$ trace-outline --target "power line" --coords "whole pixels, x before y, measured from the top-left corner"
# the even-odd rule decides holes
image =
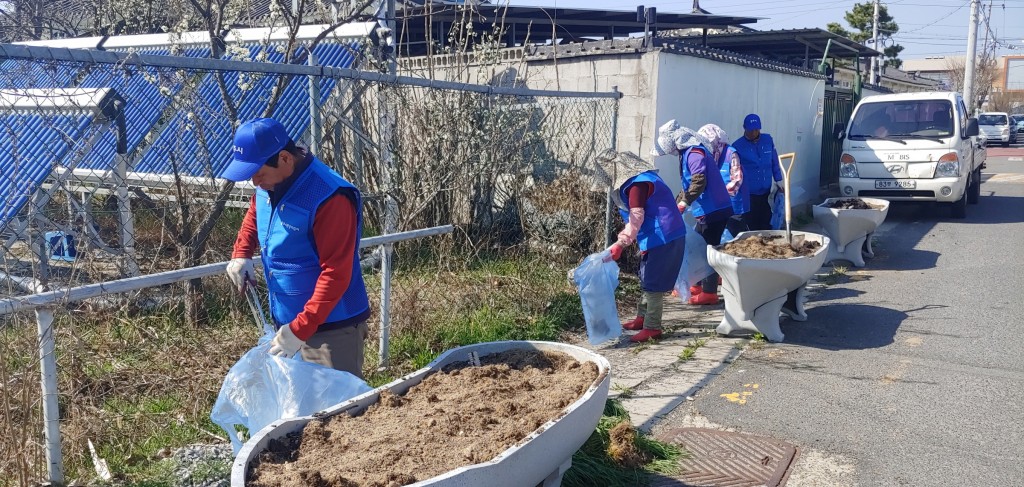
[[[910,33],[917,32],[933,25],[951,16],[957,12],[969,3],[971,2],[969,1],[964,2],[959,6],[945,15],[919,28],[904,32],[905,33]]]

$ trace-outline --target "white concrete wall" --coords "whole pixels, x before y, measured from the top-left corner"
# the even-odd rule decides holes
[[[643,155],[640,142],[654,136],[650,128],[654,121],[654,114],[651,108],[655,94],[654,89],[657,85],[657,52],[587,56],[560,59],[556,61],[530,61],[524,76],[530,88],[537,89],[579,91],[611,91],[616,85],[623,96],[620,100],[618,113],[617,146],[618,151],[630,151]],[[650,150],[649,143],[646,150]]]
[[[654,131],[664,122],[674,118],[682,125],[695,129],[707,123],[715,123],[725,130],[732,141],[743,135],[742,120],[748,113],[757,113],[762,119],[763,131],[772,135],[779,153],[796,152],[796,157],[792,173],[794,205],[817,200],[819,188],[820,159],[824,81],[810,78],[669,53],[659,52],[656,97],[648,111],[654,115],[643,129],[645,135],[640,145],[644,155],[652,148]],[[659,157],[656,163],[665,179],[678,185],[678,159],[670,157]],[[628,146],[623,139],[619,146]]]

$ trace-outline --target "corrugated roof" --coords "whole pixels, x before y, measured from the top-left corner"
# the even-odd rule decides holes
[[[198,89],[192,103],[186,106],[186,110],[177,112],[134,168],[135,172],[165,174],[181,173],[189,176],[214,177],[223,170],[230,158],[230,148],[234,130],[225,114],[225,108],[213,74],[207,74]],[[305,77],[297,77],[288,82],[272,116],[284,125],[293,138],[298,139],[309,127],[308,85]],[[263,112],[277,77],[263,76],[252,80],[250,89],[244,91],[239,87],[241,74],[236,72],[224,73],[230,96],[236,101],[239,121],[260,116]],[[344,44],[320,44],[314,50],[320,65],[350,68],[358,50],[358,43]],[[252,44],[245,46],[249,51],[249,58],[256,60],[263,52],[269,62],[278,62],[284,58],[275,45],[267,46]],[[320,79],[321,104],[326,101],[336,84],[335,78]],[[190,116],[203,120],[201,135],[197,133],[195,124],[190,121]]]
[[[186,97],[180,96],[186,81],[178,71],[141,66],[106,67],[102,69],[70,63],[49,63],[7,59],[0,66],[6,74],[0,89],[49,88],[112,88],[126,101],[125,110],[129,151],[136,149],[144,151],[132,170],[136,172],[211,177],[219,173],[227,163],[234,129],[226,117],[216,80],[211,73],[192,72],[186,76],[201,76],[197,88]],[[0,108],[0,129],[7,131],[0,145],[0,229],[4,229],[56,167],[66,166],[73,157],[72,149],[82,151],[96,126],[92,111],[16,112]],[[305,77],[293,77],[286,86],[273,114],[297,140],[309,126],[308,84]],[[239,119],[245,120],[262,114],[276,78],[272,76],[254,77],[244,95],[239,85],[240,72],[225,73],[229,93],[236,100]],[[362,37],[370,30],[370,24],[359,24],[357,31],[362,34],[344,39],[328,38],[314,49],[319,65],[348,68],[352,66],[360,50]],[[209,47],[187,42],[183,50],[180,37],[163,46],[154,46],[159,39],[153,36],[141,36],[142,50],[131,40],[118,39],[103,46],[115,50],[133,49],[143,54],[168,55],[173,47],[183,57],[208,57]],[[76,167],[103,170],[112,168],[115,155],[116,135],[112,130],[96,134],[95,143]],[[251,40],[240,44],[252,61],[281,62],[280,42],[264,42],[274,35],[264,28]],[[320,79],[321,104],[328,99],[336,84],[336,79]],[[98,39],[52,41],[53,47],[75,47],[79,44],[95,46]],[[198,136],[189,119],[190,114],[203,118],[202,137]],[[160,121],[168,116],[172,117],[167,124]],[[179,96],[178,105],[170,105]]]
[[[3,134],[0,138],[0,232],[5,231],[8,224],[18,213],[56,166],[65,162],[72,150],[82,144],[94,117],[93,111],[77,110],[76,113],[64,114],[52,113],[31,113],[19,112],[3,116]]]
[[[426,47],[427,29],[435,29],[432,37],[434,41],[443,43],[453,22],[472,22],[476,32],[490,32],[494,23],[503,27],[502,41],[507,46],[546,42],[552,37],[552,31],[557,38],[577,42],[593,38],[607,38],[622,37],[645,30],[645,22],[637,20],[637,11],[554,8],[530,6],[486,5],[475,5],[471,15],[466,15],[464,6],[455,4],[445,5],[435,4],[429,7],[414,5],[406,5],[397,12],[398,39],[402,44],[399,48],[401,53],[412,55],[424,54]],[[722,28],[757,22],[758,17],[696,13],[677,13],[658,11],[653,29],[664,30],[695,28]]]
[[[828,53],[829,57],[844,59],[878,56],[882,53],[839,35],[817,28],[807,29],[790,29],[718,34],[710,34],[706,36],[706,47],[786,62],[790,59],[803,59],[807,57],[821,59],[830,40],[831,46]],[[681,41],[694,44],[705,45],[704,36],[694,35],[675,38]]]

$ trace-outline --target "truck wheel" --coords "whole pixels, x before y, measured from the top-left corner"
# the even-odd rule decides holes
[[[968,194],[971,188],[967,187],[964,192],[960,199],[952,203],[951,204],[951,217],[955,219],[962,219],[966,217],[966,213],[968,202]]]
[[[967,201],[970,204],[978,204],[980,199],[981,191],[981,171],[980,168],[973,173],[972,179],[967,189],[968,198]]]

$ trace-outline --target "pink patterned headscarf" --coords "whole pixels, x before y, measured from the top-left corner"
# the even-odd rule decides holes
[[[714,152],[715,159],[717,160],[720,155],[722,150],[728,143],[728,139],[725,131],[715,124],[707,124],[698,129],[698,133],[709,141]]]

